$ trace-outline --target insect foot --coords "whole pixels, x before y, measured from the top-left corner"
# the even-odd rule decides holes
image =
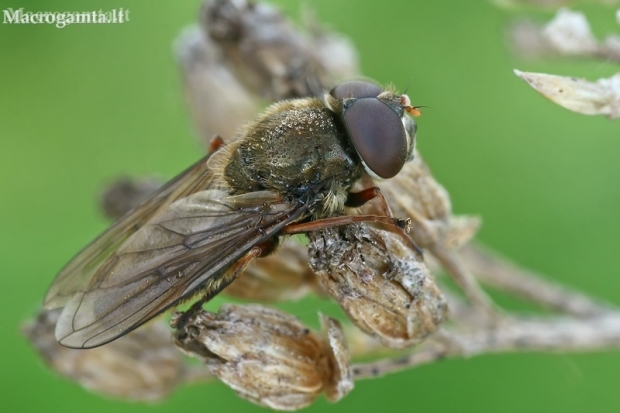
[[[416,345],[436,330],[438,326],[447,316],[447,302],[432,278],[428,269],[415,252],[395,233],[378,229],[361,224],[309,232],[310,267],[315,271],[322,286],[340,305],[354,323],[363,331],[378,338],[385,346],[395,349],[403,349]]]
[[[349,356],[339,322],[321,314],[322,334],[312,331],[291,315],[259,305],[239,305],[223,304],[217,314],[204,311],[195,312],[175,336],[175,345],[189,356],[200,358],[217,377],[232,388],[243,398],[260,405],[279,410],[295,410],[308,406],[323,392],[329,401],[338,401],[354,387],[351,377]],[[171,321],[172,325],[182,313],[176,313]]]

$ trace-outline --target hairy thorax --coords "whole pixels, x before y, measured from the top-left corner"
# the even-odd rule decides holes
[[[349,143],[337,117],[316,98],[281,102],[272,106],[258,119],[247,127],[243,137],[236,142],[224,171],[224,178],[232,192],[241,193],[265,190],[272,190],[284,195],[302,197],[309,191],[317,192],[324,197],[323,210],[328,214],[341,209],[346,195],[357,179],[361,176],[362,168],[355,152]]]

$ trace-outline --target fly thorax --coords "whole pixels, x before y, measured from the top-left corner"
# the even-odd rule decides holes
[[[326,195],[332,192],[340,194],[344,188],[350,187],[361,173],[359,161],[354,149],[350,146],[338,119],[317,100],[309,99],[277,104],[270,115],[262,118],[248,127],[246,136],[241,139],[232,153],[223,175],[233,191],[246,192],[262,190],[271,190],[300,197],[310,188],[317,188],[331,199],[339,199],[341,195]],[[332,200],[329,205],[338,205],[339,201]]]

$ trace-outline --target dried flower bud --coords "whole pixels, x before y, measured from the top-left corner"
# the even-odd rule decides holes
[[[349,317],[359,328],[381,340],[384,345],[396,349],[406,348],[416,344],[435,331],[437,327],[447,316],[447,302],[435,284],[426,266],[403,240],[399,234],[359,224],[311,232],[309,245],[310,263],[324,289],[335,298]]]
[[[292,240],[290,240],[278,249],[277,253],[252,261],[235,282],[226,287],[222,293],[232,297],[250,301],[274,302],[299,299],[311,293],[325,294],[317,282],[316,277],[307,265],[308,257],[307,248]]]
[[[572,111],[588,115],[605,115],[611,119],[620,118],[620,73],[608,78],[603,78],[593,82],[575,78],[541,73],[523,72],[514,69],[515,74],[526,82],[534,89],[548,99],[557,104]]]
[[[175,335],[175,344],[188,355],[201,359],[214,374],[237,392],[240,396],[257,404],[279,410],[295,410],[310,405],[320,393],[325,392],[329,400],[337,401],[349,392],[353,386],[349,370],[349,359],[341,330],[337,322],[326,317],[322,317],[324,332],[323,337],[309,329],[294,317],[283,312],[258,305],[248,305],[244,306],[224,304],[217,314],[204,311],[196,312]],[[176,323],[182,314],[176,313],[171,323]]]
[[[61,346],[55,338],[54,330],[61,310],[41,311],[37,318],[24,327],[24,333],[50,367],[62,375],[77,382],[82,386],[97,393],[117,398],[147,401],[160,400],[166,397],[180,384],[184,383],[192,373],[184,363],[183,357],[170,342],[170,331],[163,323],[153,322],[104,346],[88,350],[76,350]]]
[[[255,3],[244,0],[211,0],[205,2],[201,15],[201,20],[204,30],[213,42],[217,44],[222,54],[230,64],[231,69],[248,90],[270,101],[276,101],[288,98],[311,96],[321,94],[324,88],[330,88],[335,79],[357,75],[357,55],[352,45],[340,36],[332,34],[323,29],[318,30],[313,26],[314,32],[310,35],[299,30],[277,9],[264,3]],[[336,51],[340,53],[336,56],[330,53]]]
[[[228,142],[234,139],[239,127],[255,117],[258,105],[256,96],[243,85],[223,58],[219,46],[215,43],[197,27],[189,27],[183,31],[175,43],[175,53],[177,61],[181,69],[186,97],[190,111],[203,142],[207,148],[212,138],[217,135],[222,137]]]
[[[307,85],[312,85],[320,89],[322,85],[321,77],[324,71],[311,47],[306,37],[296,30],[284,15],[272,6],[264,3],[250,3],[243,0],[212,0],[204,3],[201,18],[204,29],[209,36],[220,48],[238,79],[242,81],[247,89],[259,94],[264,98],[274,101],[294,97],[312,95]]]
[[[413,160],[405,165],[399,174],[393,178],[382,183],[381,190],[392,210],[395,216],[411,218],[413,222],[411,236],[417,245],[423,249],[437,243],[449,247],[460,246],[474,236],[480,224],[479,218],[473,217],[453,217],[449,195],[445,188],[435,180],[426,164],[417,150]]]

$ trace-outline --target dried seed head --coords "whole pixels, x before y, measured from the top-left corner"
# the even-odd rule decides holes
[[[201,14],[201,22],[204,30],[213,42],[217,44],[222,54],[229,63],[237,79],[244,83],[246,89],[261,94],[263,98],[274,101],[313,94],[308,85],[321,87],[324,71],[306,36],[297,31],[285,16],[275,8],[264,3],[251,3],[244,0],[215,0],[205,2]]]
[[[365,332],[377,337],[386,346],[397,349],[413,346],[435,331],[437,327],[447,316],[447,303],[431,277],[427,268],[414,251],[407,246],[399,234],[374,228],[361,224],[328,229],[309,233],[310,242],[309,247],[310,263],[324,289],[336,300],[354,323]]]
[[[202,28],[227,62],[232,72],[248,91],[271,101],[277,101],[288,98],[312,96],[321,94],[322,90],[331,86],[333,81],[358,75],[357,55],[351,43],[341,37],[313,24],[309,33],[299,30],[277,9],[264,3],[256,3],[244,0],[210,0],[205,2],[201,14]]]
[[[50,367],[62,375],[77,382],[82,386],[97,393],[117,398],[146,401],[153,400],[160,400],[166,397],[180,384],[186,381],[191,373],[185,364],[182,356],[170,341],[170,331],[164,324],[154,322],[104,346],[88,350],[70,349],[59,345],[53,332],[61,310],[43,311],[23,329],[24,333]]]
[[[251,301],[274,302],[299,299],[310,293],[324,294],[317,282],[316,278],[308,266],[307,261],[307,248],[291,240],[278,249],[278,253],[260,259],[254,260],[235,281],[223,290],[223,294],[240,299]]]
[[[338,322],[322,316],[324,337],[307,328],[294,317],[279,311],[258,305],[239,306],[226,304],[222,306],[217,314],[203,311],[195,313],[175,336],[175,344],[187,354],[202,360],[215,375],[232,388],[242,397],[257,404],[279,410],[296,410],[311,404],[323,391],[332,402],[338,400],[354,387],[350,377],[348,354]],[[177,313],[173,318],[173,324],[181,314]]]

